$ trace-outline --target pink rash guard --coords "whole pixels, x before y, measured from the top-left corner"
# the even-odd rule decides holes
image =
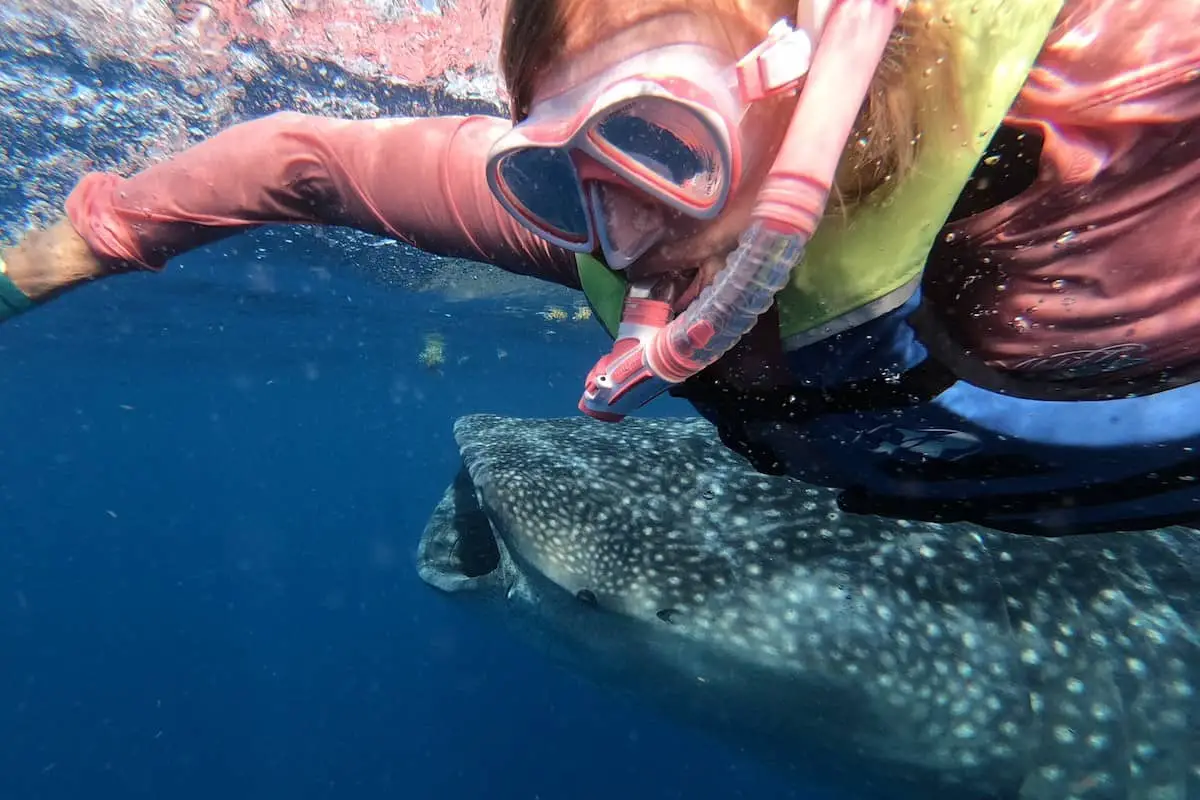
[[[1195,0],[1072,0],[1061,15],[1005,124],[1045,137],[1035,184],[1013,199],[948,227],[965,261],[957,279],[940,281],[937,275],[926,275],[926,296],[940,311],[958,345],[998,370],[1063,380],[1089,363],[1119,381],[1169,368],[1195,368],[1200,340],[1200,3]]]
[[[485,116],[412,118],[348,121],[284,112],[235,126],[128,179],[98,172],[86,175],[67,200],[66,210],[72,224],[100,257],[155,270],[182,252],[265,223],[305,223],[345,226],[393,238],[438,255],[467,258],[578,288],[574,254],[546,243],[517,224],[492,197],[485,178],[485,158],[493,142],[512,126],[507,120]]]
[[[958,269],[939,275],[932,263],[925,278],[925,294],[956,344],[997,371],[1059,378],[1091,354],[1121,353],[1114,378],[1195,364],[1200,338],[1200,3],[1195,0],[1069,0],[1005,123],[1045,137],[1037,179],[1017,196],[947,228],[961,244]],[[346,121],[283,113],[239,125],[131,178],[95,173],[85,177],[66,202],[69,220],[99,256],[154,269],[181,252],[265,222],[337,224],[389,236],[436,254],[468,258],[578,288],[574,256],[527,233],[493,200],[486,184],[483,162],[492,143],[510,127],[506,120],[479,116]]]

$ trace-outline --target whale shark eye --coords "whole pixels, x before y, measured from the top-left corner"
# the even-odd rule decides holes
[[[582,589],[575,593],[576,599],[591,607],[598,607],[598,600],[594,592],[588,589]]]
[[[675,624],[681,617],[681,613],[678,609],[672,608],[666,608],[658,611],[656,615],[659,619],[669,624]]]

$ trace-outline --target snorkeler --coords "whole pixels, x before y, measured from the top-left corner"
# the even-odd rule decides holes
[[[1200,5],[1191,0],[803,0],[510,0],[500,54],[513,120],[474,116],[347,121],[284,113],[238,125],[132,177],[87,174],[68,198],[65,219],[4,252],[8,276],[0,279],[0,319],[80,284],[125,271],[160,268],[177,254],[260,224],[285,222],[348,226],[580,289],[616,343],[586,378],[581,410],[600,419],[620,420],[664,391],[689,399],[757,469],[839,488],[846,510],[932,520],[968,520],[1016,532],[1067,534],[1200,521],[1200,53]]]

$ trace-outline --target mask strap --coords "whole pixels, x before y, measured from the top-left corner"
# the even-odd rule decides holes
[[[798,89],[809,71],[815,47],[815,40],[806,29],[792,29],[787,20],[780,20],[772,26],[764,40],[739,61],[735,67],[739,94],[743,107],[759,100]]]

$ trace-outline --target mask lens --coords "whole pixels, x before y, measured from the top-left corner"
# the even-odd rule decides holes
[[[579,184],[569,154],[561,149],[528,148],[505,155],[499,163],[498,172],[510,199],[524,212],[531,222],[562,238],[585,243],[589,238],[586,211],[582,204]]]
[[[689,108],[662,98],[644,97],[625,104],[611,112],[593,131],[610,155],[633,162],[654,179],[670,185],[689,202],[703,208],[711,206],[721,198],[728,172],[727,149],[720,144],[709,126]]]
[[[624,269],[639,258],[663,238],[665,223],[662,207],[650,201],[639,192],[597,182],[589,184],[589,192],[598,226],[599,242],[606,258],[607,265],[613,269]]]

